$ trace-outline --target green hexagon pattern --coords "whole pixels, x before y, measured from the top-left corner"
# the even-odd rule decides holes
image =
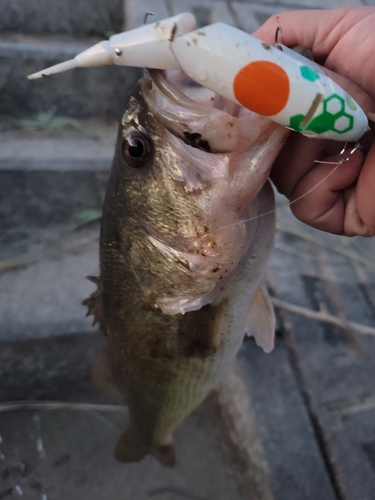
[[[352,129],[354,124],[354,117],[345,111],[345,100],[340,96],[336,94],[333,94],[323,101],[323,110],[321,114],[312,119],[306,127],[301,127],[301,122],[304,118],[304,115],[300,114],[295,115],[290,118],[290,127],[297,131],[304,131],[308,130],[320,134],[324,133],[328,131],[333,131],[339,134],[345,133]]]

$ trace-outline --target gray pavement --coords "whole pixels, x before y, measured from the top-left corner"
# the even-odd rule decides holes
[[[122,114],[124,97],[140,73],[122,68],[80,70],[38,83],[25,80],[26,74],[74,55],[94,41],[113,32],[141,25],[146,11],[155,12],[155,20],[184,11],[194,12],[200,25],[220,20],[250,32],[271,15],[284,10],[375,5],[375,0],[267,0],[263,2],[206,0],[126,0],[122,7],[119,0],[61,0],[54,2],[31,0],[4,0],[0,6],[0,263],[0,497],[47,500],[84,499],[239,500],[373,500],[375,488],[375,287],[374,240],[338,238],[318,233],[295,221],[286,208],[279,208],[276,247],[269,266],[269,288],[277,300],[278,336],[275,351],[265,356],[251,340],[245,342],[233,369],[217,390],[176,432],[177,468],[166,471],[151,457],[139,464],[125,466],[114,461],[112,453],[117,434],[126,425],[127,413],[120,407],[114,412],[92,386],[88,375],[95,352],[104,341],[86,317],[81,301],[94,289],[84,276],[98,273],[98,221],[76,229],[73,216],[84,211],[100,209],[116,136],[116,119]],[[84,403],[85,410],[61,406],[53,410],[8,408],[7,401],[26,400]],[[334,325],[329,318],[339,318],[342,323]],[[90,410],[88,404],[106,405]]]
[[[56,0],[52,3],[47,0],[3,0],[0,5],[0,30],[24,33],[34,33],[38,34],[45,33],[72,34],[82,36],[96,36],[105,35],[110,31],[120,31],[123,23],[123,0],[87,0],[81,3],[74,0]]]
[[[126,412],[75,411],[63,410],[38,412],[32,411],[5,414],[1,416],[1,428],[7,432],[3,433],[2,453],[9,459],[0,464],[0,470],[5,478],[0,487],[0,498],[17,499],[21,496],[30,500],[90,499],[94,500],[113,499],[129,499],[144,500],[152,498],[163,500],[170,500],[188,498],[192,500],[208,500],[214,498],[218,500],[238,500],[242,498],[230,463],[227,463],[222,448],[222,430],[220,420],[215,422],[215,414],[210,407],[210,402],[206,402],[198,411],[182,424],[176,433],[175,440],[179,455],[177,467],[172,471],[163,467],[152,457],[146,458],[141,466],[134,464],[125,466],[114,459],[113,450],[117,437],[127,421]],[[18,455],[19,461],[15,461],[15,442],[23,450]],[[26,463],[26,469],[21,468]]]

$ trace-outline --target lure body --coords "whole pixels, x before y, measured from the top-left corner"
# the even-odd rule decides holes
[[[198,83],[222,96],[278,123],[308,136],[345,141],[357,141],[368,129],[368,122],[365,114],[358,104],[338,85],[329,78],[321,68],[306,58],[280,45],[273,47],[238,29],[222,23],[217,23],[195,30],[195,16],[185,13],[126,32],[114,35],[107,41],[101,42],[81,53],[73,59],[29,76],[30,80],[76,67],[102,66],[112,64],[182,71]]]

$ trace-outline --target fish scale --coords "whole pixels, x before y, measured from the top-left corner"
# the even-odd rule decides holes
[[[181,421],[197,407],[222,378],[239,350],[246,329],[266,351],[273,347],[274,319],[272,307],[264,309],[266,291],[261,286],[275,231],[273,193],[267,179],[270,168],[288,132],[282,127],[249,111],[237,117],[222,109],[213,108],[210,95],[200,104],[181,94],[175,73],[164,75],[146,72],[143,79],[130,96],[121,124],[103,210],[100,253],[101,271],[97,291],[85,302],[108,337],[110,349],[105,353],[101,352],[93,368],[93,379],[101,390],[129,405],[130,425],[120,436],[114,454],[122,462],[139,461],[148,453],[153,454],[164,466],[173,466],[175,461],[172,433]],[[223,149],[222,137],[231,133],[231,140]],[[200,141],[194,139],[207,130],[211,134]],[[168,146],[170,154],[166,156],[161,153]],[[220,153],[210,152],[222,148]],[[196,123],[192,116],[199,116]]]

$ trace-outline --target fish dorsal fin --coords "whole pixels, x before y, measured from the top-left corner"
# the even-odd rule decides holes
[[[251,304],[248,314],[245,330],[248,336],[254,336],[256,343],[267,353],[271,351],[274,347],[275,325],[275,315],[272,303],[264,282],[258,289]]]
[[[91,281],[97,285],[98,289],[94,292],[86,299],[81,303],[86,306],[87,306],[88,310],[86,316],[92,315],[94,316],[93,325],[98,323],[103,334],[107,335],[106,331],[106,327],[104,317],[103,303],[102,298],[102,294],[100,282],[100,277],[88,276],[87,279]]]

